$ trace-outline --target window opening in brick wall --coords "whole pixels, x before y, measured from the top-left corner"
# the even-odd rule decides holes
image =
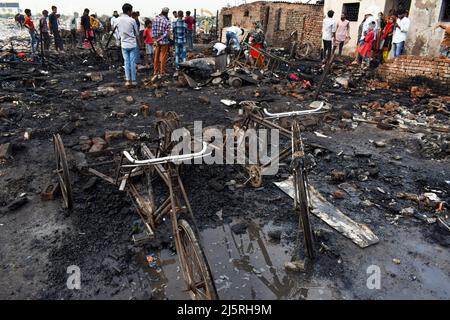
[[[244,13],[244,17],[249,17],[249,10],[246,10]]]
[[[276,31],[280,31],[280,27],[281,19],[282,9],[278,9],[276,13],[275,30]]]
[[[342,11],[346,16],[347,20],[352,21],[358,21],[360,5],[360,3],[345,3],[347,4],[343,4],[343,8]]]
[[[224,15],[223,18],[223,27],[231,27],[232,25],[232,15]]]
[[[450,22],[450,0],[443,0],[442,2],[442,6],[441,10],[440,19],[439,20],[443,22]]]

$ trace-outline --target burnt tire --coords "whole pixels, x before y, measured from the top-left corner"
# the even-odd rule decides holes
[[[180,219],[178,222],[178,229],[180,237],[181,252],[176,252],[179,256],[180,264],[187,286],[187,290],[193,300],[214,300],[218,299],[217,293],[210,269],[202,249],[192,229],[186,220]]]

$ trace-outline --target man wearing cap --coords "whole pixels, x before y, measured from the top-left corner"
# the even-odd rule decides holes
[[[156,17],[153,22],[153,27],[152,32],[153,42],[155,47],[154,72],[154,76],[164,76],[166,73],[166,68],[167,56],[169,48],[169,38],[171,26],[168,16],[169,12],[169,8],[166,7],[162,9],[161,14]]]

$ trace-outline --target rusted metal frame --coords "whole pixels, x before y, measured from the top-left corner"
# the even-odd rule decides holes
[[[186,206],[190,215],[191,219],[192,219],[195,221],[192,208],[189,201],[186,190],[185,189],[181,179],[179,175],[177,176],[178,186],[181,192]]]
[[[107,160],[109,161],[98,162],[91,164],[89,164],[89,167],[96,167],[109,164],[112,164],[116,161],[112,160]]]
[[[153,214],[154,220],[156,225],[160,224],[160,223],[162,219],[171,209],[171,202],[170,195]]]
[[[155,164],[154,167],[159,175],[168,186],[169,184],[170,178],[168,174],[166,169],[160,164]],[[142,144],[141,148],[145,156],[149,157],[151,159],[155,159],[155,157],[149,148],[144,144]]]
[[[118,183],[120,172],[121,167],[123,163],[124,157],[124,156],[122,153],[121,156],[119,164],[116,169],[115,176],[115,180],[116,184]]]
[[[280,126],[261,117],[253,114],[249,114],[249,117],[251,117],[253,121],[254,121],[261,125],[269,128],[270,129],[275,129],[279,130],[282,135],[288,138],[291,138],[292,134],[291,131],[288,130]]]
[[[116,186],[117,186],[116,181],[112,178],[92,168],[88,168],[88,172]]]
[[[146,226],[150,234],[153,236],[154,233],[153,228],[155,228],[155,224],[153,220],[152,207],[147,205],[145,200],[139,193],[133,183],[129,183],[127,187],[127,191],[139,215]],[[149,199],[150,203],[153,200]]]
[[[263,169],[266,168],[271,165],[274,160],[278,159],[278,161],[281,161],[292,155],[292,151],[291,147],[285,149],[273,158],[264,164],[260,165],[261,170],[262,168],[261,172],[263,172]]]
[[[178,226],[178,220],[177,211],[178,205],[176,197],[174,191],[172,183],[171,175],[168,184],[171,210],[170,211],[170,215],[173,233],[177,253],[180,263],[180,265],[184,266],[188,266],[185,254],[183,250],[183,246],[181,242],[181,238]],[[189,270],[188,272],[186,267],[181,267],[187,288],[189,292],[192,281],[193,282],[190,276]]]
[[[200,232],[198,228],[197,222],[193,213],[193,211],[188,198],[187,193],[182,182],[181,178],[178,175],[178,184],[182,193],[186,206],[188,210],[189,215],[192,220],[195,229],[195,233],[196,232],[200,242],[202,239],[202,237]]]
[[[109,153],[117,153],[122,151],[126,146],[127,145],[123,145],[123,146],[112,148],[105,149],[100,151],[90,152],[86,154],[89,157],[97,157],[108,154]]]

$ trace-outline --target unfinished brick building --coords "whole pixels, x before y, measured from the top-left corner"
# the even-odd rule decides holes
[[[266,40],[270,45],[281,47],[289,46],[290,42],[295,40],[300,41],[310,41],[316,49],[320,49],[321,44],[323,13],[323,5],[296,3],[278,1],[273,2],[259,1],[234,7],[226,7],[221,10],[219,18],[219,30],[234,25],[239,26],[247,30],[252,30],[254,21],[260,21],[266,33]],[[289,39],[290,35],[293,31],[297,31],[297,39]]]

